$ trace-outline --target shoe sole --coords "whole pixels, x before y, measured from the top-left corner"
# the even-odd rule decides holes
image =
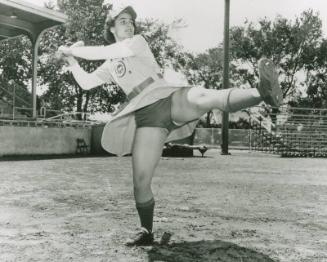
[[[278,80],[278,74],[275,67],[274,63],[270,60],[265,58],[259,60],[259,83],[257,87],[258,90],[265,103],[275,107],[279,107],[282,104],[283,100],[283,95]]]

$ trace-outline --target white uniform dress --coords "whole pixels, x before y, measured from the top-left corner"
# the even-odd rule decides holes
[[[89,89],[107,82],[113,82],[120,86],[130,102],[106,124],[102,136],[101,142],[104,149],[112,154],[123,155],[131,153],[136,127],[134,116],[135,111],[168,96],[181,88],[190,88],[173,86],[164,80],[160,73],[160,69],[145,39],[140,35],[135,35],[134,37],[108,46],[86,47],[80,47],[72,48],[72,52],[74,56],[90,60],[107,60],[99,68],[90,74],[82,70],[78,64],[73,65],[70,69],[79,85],[84,89]],[[191,135],[198,121],[194,121],[173,130],[169,135],[166,142],[183,138]]]

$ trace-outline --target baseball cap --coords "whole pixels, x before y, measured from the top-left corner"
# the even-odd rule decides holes
[[[105,23],[104,36],[105,40],[109,43],[111,43],[115,42],[115,39],[113,34],[111,33],[110,28],[113,24],[113,23],[118,16],[123,13],[127,13],[131,15],[133,21],[135,21],[137,17],[137,14],[131,5],[119,5],[114,7],[108,0],[105,0],[102,5],[103,9],[107,11],[108,12],[107,17]]]

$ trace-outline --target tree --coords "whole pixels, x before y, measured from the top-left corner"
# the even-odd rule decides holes
[[[307,70],[306,78],[304,84],[307,88],[307,96],[297,98],[293,103],[294,106],[308,107],[323,108],[327,108],[327,41],[325,38],[318,48],[310,50],[307,54],[307,59],[312,61],[314,61],[306,66]]]
[[[60,110],[83,112],[90,111],[113,111],[113,103],[123,95],[116,91],[118,97],[111,98],[115,93],[110,90],[106,85],[104,89],[97,88],[87,91],[80,88],[70,73],[63,70],[61,64],[56,64],[53,60],[53,55],[60,45],[70,45],[79,40],[83,40],[86,45],[103,45],[104,41],[102,37],[103,26],[105,18],[105,14],[101,7],[102,1],[100,0],[85,1],[67,0],[58,1],[59,8],[67,14],[69,19],[67,24],[47,32],[44,36],[41,43],[41,56],[45,59],[41,59],[40,78],[42,79],[42,83],[48,87],[42,98],[49,107]],[[81,60],[80,64],[86,71],[90,72],[96,69],[104,61],[89,61]]]
[[[32,106],[31,95],[27,88],[28,83],[31,78],[32,73],[31,68],[31,52],[32,46],[30,40],[26,37],[18,37],[16,38],[10,39],[0,42],[0,98],[10,104],[12,104],[13,86],[14,84],[16,89],[15,93],[17,97],[16,102],[16,106],[20,107],[24,107],[31,108]],[[10,81],[12,84],[10,85]]]
[[[9,80],[15,78],[17,83],[22,84],[31,76],[31,70],[29,66],[31,59],[31,43],[27,37],[21,37],[2,41],[0,44],[0,63],[1,77],[0,75],[2,81]]]
[[[284,98],[291,98],[298,92],[297,87],[302,83],[298,76],[315,69],[308,66],[313,63],[315,57],[308,54],[320,47],[322,39],[322,23],[319,15],[311,10],[309,10],[302,13],[294,22],[285,18],[279,16],[272,22],[266,18],[259,20],[257,27],[252,23],[246,22],[244,26],[235,27],[231,29],[231,43],[232,41],[231,53],[233,62],[236,67],[234,74],[243,83],[253,87],[258,76],[257,64],[259,59],[264,56],[270,58],[278,65],[279,69],[282,90]]]
[[[300,92],[298,88],[301,85],[306,85],[311,102],[315,99],[320,101],[320,97],[326,97],[325,85],[327,45],[323,40],[322,35],[322,24],[318,14],[314,13],[311,9],[304,12],[294,21],[278,16],[273,22],[266,18],[262,19],[256,24],[247,21],[243,26],[233,27],[230,34],[231,40],[231,52],[230,83],[231,87],[249,87],[254,88],[258,79],[258,70],[257,65],[260,58],[267,57],[273,60],[278,66],[283,94],[288,100],[298,99]],[[220,44],[217,48],[210,49],[203,53],[197,55],[187,54],[187,60],[184,72],[190,84],[195,85],[200,85],[206,88],[211,88],[220,89],[222,84],[222,60],[223,51]],[[210,126],[210,113],[207,114],[207,126]],[[297,77],[302,75],[306,75],[305,82]],[[314,105],[318,105],[316,100]]]

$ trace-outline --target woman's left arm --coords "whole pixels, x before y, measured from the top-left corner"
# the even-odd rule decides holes
[[[98,46],[74,47],[70,49],[71,54],[76,57],[82,58],[88,60],[105,60],[119,58],[134,56],[140,53],[144,52],[145,49],[148,48],[148,44],[144,38],[140,35],[137,35],[132,38],[128,39],[106,46]]]

